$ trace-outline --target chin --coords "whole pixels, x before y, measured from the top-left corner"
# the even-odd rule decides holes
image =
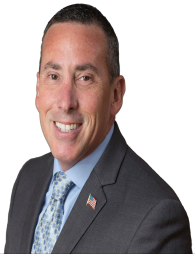
[[[51,151],[54,157],[59,160],[61,166],[63,170],[67,170],[71,167],[76,163],[77,163],[79,155],[72,152],[71,151],[67,152],[68,149],[51,149]]]

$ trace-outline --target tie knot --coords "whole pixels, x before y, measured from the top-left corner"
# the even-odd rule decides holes
[[[71,178],[68,178],[64,172],[57,172],[55,175],[55,177],[53,189],[52,198],[59,200],[60,199],[65,199],[65,197],[70,189],[74,184],[70,179]]]

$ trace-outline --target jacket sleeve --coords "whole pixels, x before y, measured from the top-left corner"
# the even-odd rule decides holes
[[[191,245],[191,240],[189,223],[187,215],[183,207],[179,201],[170,199],[167,199],[160,202],[151,209],[142,221],[139,226],[129,246],[128,253],[144,254],[148,253],[169,254],[192,254]]]
[[[18,184],[20,180],[23,170],[23,167],[20,171],[14,184],[11,196],[11,200],[9,209],[8,218],[7,228],[6,235],[6,241],[4,251],[4,253],[9,253],[10,245],[11,244],[10,241],[10,236],[11,232],[10,227],[10,222],[12,214],[12,210],[15,196],[17,190]]]

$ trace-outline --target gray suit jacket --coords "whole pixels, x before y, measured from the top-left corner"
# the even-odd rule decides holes
[[[138,156],[128,147],[115,122],[115,130],[111,139],[105,151],[89,177],[80,194],[64,226],[55,245],[52,253],[130,253],[134,254],[143,253],[192,253],[189,223],[186,213],[174,191]],[[15,183],[12,194],[8,222],[6,240],[5,253],[30,253],[32,244],[33,236],[38,217],[52,176],[53,164],[54,159],[51,153],[41,157],[29,160],[22,168]],[[86,207],[86,202],[90,193],[97,199],[97,204],[94,211],[88,204]]]

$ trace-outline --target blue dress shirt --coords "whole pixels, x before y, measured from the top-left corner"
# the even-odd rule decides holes
[[[65,199],[64,208],[64,213],[62,221],[62,223],[60,231],[61,231],[79,195],[81,191],[91,172],[100,158],[109,142],[113,133],[114,129],[114,124],[105,138],[101,143],[92,153],[82,160],[66,171],[66,174],[71,180],[75,184],[68,193]],[[53,176],[50,183],[48,190],[46,194],[43,207],[38,219],[37,225],[35,229],[35,233],[34,236],[36,233],[37,227],[49,203],[52,194],[53,188],[54,176],[57,172],[62,171],[63,171],[58,160],[59,159],[54,158],[54,161]]]

